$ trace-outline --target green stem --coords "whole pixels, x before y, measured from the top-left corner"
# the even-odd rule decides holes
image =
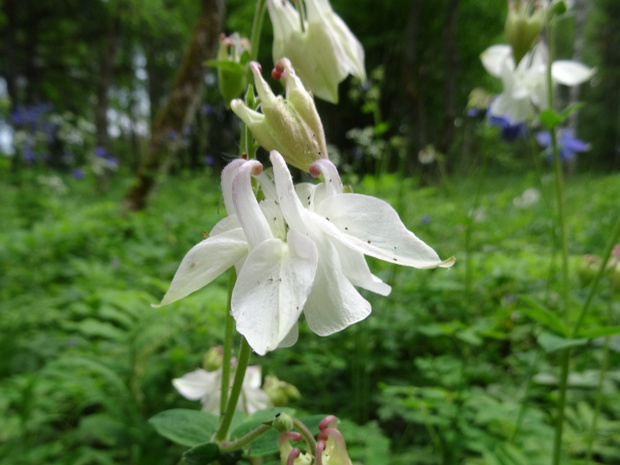
[[[559,154],[555,126],[550,128],[553,156],[558,217],[557,218],[560,234],[560,243],[562,262],[562,309],[566,319],[569,319],[570,292],[568,257],[568,246],[563,179],[561,161]],[[570,347],[561,351],[561,364],[560,387],[552,461],[552,465],[559,465],[560,460],[565,412],[566,395],[570,365]],[[552,25],[548,19],[547,23],[548,41],[548,60],[546,74],[548,93],[548,108],[554,110],[554,98],[552,72],[553,55],[552,50],[553,39],[552,34]]]
[[[570,337],[575,337],[578,332],[591,303],[601,279],[607,267],[608,262],[610,259],[612,251],[615,245],[619,241],[620,235],[620,215],[619,215],[614,226],[610,239],[604,252],[603,259],[596,275],[590,286],[589,292],[583,307],[576,322]]]
[[[510,438],[509,443],[514,444],[519,433],[521,428],[527,407],[527,402],[534,374],[536,370],[538,359],[540,352],[536,350],[535,356],[529,368],[528,367],[528,372],[522,398],[516,423],[515,429],[513,433]]]
[[[258,0],[257,3],[251,32],[250,43],[251,44],[250,59],[252,62],[257,60],[260,41],[260,37],[262,30],[263,21],[266,8],[266,0]]]
[[[234,441],[230,442],[225,442],[220,445],[220,453],[225,454],[236,450],[241,448],[246,445],[252,442],[259,437],[272,429],[272,425],[261,425],[240,438]]]
[[[242,338],[241,344],[235,376],[229,400],[228,401],[224,415],[221,419],[219,427],[214,436],[214,441],[223,441],[227,436],[228,430],[232,421],[233,416],[235,412],[239,397],[241,393],[246,370],[248,365],[251,352],[251,349],[245,338]]]
[[[236,281],[236,272],[233,266],[230,271],[229,280],[227,312],[224,343],[223,348],[222,377],[220,407],[220,417],[224,414],[225,409],[228,398],[228,394],[230,381],[230,366],[232,354],[232,343],[234,332],[235,323],[233,318],[230,313],[232,292]]]
[[[305,425],[297,418],[293,418],[293,423],[295,427],[299,430],[303,437],[308,447],[308,450],[313,452],[316,451],[317,444],[314,437]]]

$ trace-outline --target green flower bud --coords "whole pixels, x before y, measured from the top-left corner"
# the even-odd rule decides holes
[[[286,406],[290,398],[297,399],[301,397],[300,393],[296,387],[290,384],[280,380],[274,376],[266,376],[263,386],[263,390],[271,400],[274,406],[279,407]]]
[[[272,428],[280,434],[286,433],[292,430],[293,426],[293,420],[291,416],[286,413],[278,413],[272,423]]]
[[[547,12],[547,8],[546,3],[541,0],[511,0],[509,4],[509,10],[505,26],[506,39],[512,48],[515,64],[518,64],[521,60],[534,46],[544,26]]]
[[[223,346],[217,346],[209,349],[205,354],[203,358],[203,367],[205,371],[209,372],[213,372],[218,370],[221,368],[223,360]]]
[[[275,96],[268,84],[262,77],[260,65],[256,62],[250,62],[250,68],[254,76],[256,89],[260,98],[262,114],[250,108],[241,99],[236,99],[231,102],[232,109],[247,125],[260,145],[268,151],[277,150],[288,163],[307,172],[311,163],[319,159],[327,159],[327,148],[322,124],[314,103],[313,97],[304,87],[302,83],[295,73],[289,60],[284,57],[276,66],[272,73],[273,77],[277,79],[284,77],[286,84],[285,99],[281,96]]]
[[[247,38],[242,38],[236,33],[227,38],[223,33],[220,37],[220,44],[217,57],[217,62],[210,62],[218,68],[218,81],[220,91],[226,102],[227,108],[230,108],[230,102],[235,98],[237,98],[247,85],[246,72],[246,67],[249,56],[250,44]]]

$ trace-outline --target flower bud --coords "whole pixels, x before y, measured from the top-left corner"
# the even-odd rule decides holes
[[[314,103],[312,96],[304,87],[288,59],[284,58],[277,64],[272,74],[276,78],[284,77],[286,82],[285,99],[281,96],[275,96],[268,84],[262,77],[260,64],[253,62],[249,64],[255,79],[255,85],[260,99],[262,114],[250,108],[240,99],[233,100],[231,104],[232,110],[247,124],[258,143],[268,151],[276,150],[281,153],[287,163],[308,172],[310,164],[316,160],[328,158],[323,127]]]
[[[272,426],[277,432],[281,434],[286,433],[292,430],[293,426],[293,420],[289,414],[285,413],[281,413],[275,416],[277,417],[272,421]]]
[[[280,380],[274,376],[266,376],[265,381],[263,385],[263,389],[267,394],[275,407],[287,406],[289,398],[300,399],[300,394],[297,388],[290,384]]]
[[[209,349],[205,354],[203,358],[203,367],[205,371],[210,372],[218,371],[221,367],[223,362],[223,346],[217,346]]]
[[[228,108],[230,107],[230,102],[240,94],[247,85],[246,78],[246,67],[248,58],[242,59],[244,53],[249,53],[250,44],[247,38],[241,38],[235,33],[227,38],[223,33],[220,37],[220,44],[217,57],[218,76],[219,88]]]
[[[538,0],[511,0],[509,4],[509,10],[505,26],[505,30],[507,41],[511,45],[514,59],[517,65],[521,60],[535,45],[544,25],[547,11],[546,1]]]

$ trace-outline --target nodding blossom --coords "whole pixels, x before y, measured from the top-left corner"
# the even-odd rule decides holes
[[[274,63],[285,57],[290,60],[304,84],[317,97],[332,103],[338,103],[338,84],[350,74],[365,82],[366,76],[364,65],[364,51],[361,44],[340,17],[334,13],[328,0],[304,0],[305,14],[302,21],[299,11],[287,0],[266,0],[274,31],[273,54]],[[298,1],[299,8],[303,8]]]

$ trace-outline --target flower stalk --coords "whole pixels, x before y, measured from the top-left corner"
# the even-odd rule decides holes
[[[223,350],[222,379],[220,405],[220,416],[224,414],[228,398],[232,349],[232,342],[234,333],[235,323],[234,319],[230,313],[232,294],[236,280],[236,272],[233,266],[230,271],[229,280],[227,311],[228,313],[226,318],[225,335]]]

